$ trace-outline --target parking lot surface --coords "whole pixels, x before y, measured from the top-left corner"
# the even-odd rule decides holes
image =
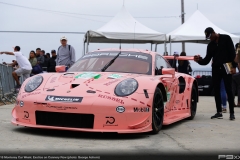
[[[134,134],[95,133],[89,133],[69,131],[56,130],[38,129],[19,126],[15,126],[11,124],[11,112],[14,106],[12,105],[6,105],[0,106],[0,151],[5,154],[20,154],[43,153],[49,153],[60,154],[70,152],[73,154],[89,154],[96,155],[100,153],[132,154],[136,155],[141,154],[172,154],[176,153],[185,155],[186,154],[193,155],[199,153],[209,154],[213,153],[225,155],[230,154],[236,155],[240,153],[240,108],[235,108],[235,113],[236,121],[229,121],[229,112],[223,114],[223,119],[209,119],[216,111],[214,97],[200,97],[196,116],[194,120],[184,120],[168,126],[164,126],[157,136],[148,133]]]

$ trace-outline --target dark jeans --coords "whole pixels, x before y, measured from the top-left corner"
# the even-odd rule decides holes
[[[223,66],[221,67],[213,67],[212,70],[212,81],[214,89],[214,94],[215,100],[217,111],[218,112],[222,112],[222,110],[221,103],[222,103],[220,91],[221,81],[223,79],[227,95],[228,99],[229,106],[230,112],[230,113],[234,113],[234,100],[232,88],[232,76],[231,74],[227,74]]]
[[[237,73],[233,75],[232,78],[232,87],[234,98],[235,96],[236,91],[238,94],[238,104],[240,104],[240,73]]]
[[[221,80],[221,88],[220,86],[221,97],[223,108],[225,107],[226,107],[227,100],[225,87],[224,82],[225,81]],[[225,108],[225,109],[226,109],[227,108]]]

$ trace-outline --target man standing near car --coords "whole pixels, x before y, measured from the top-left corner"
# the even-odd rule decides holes
[[[44,57],[45,56],[41,55],[41,49],[39,48],[36,49],[36,54],[37,62],[41,67],[42,68],[44,64]]]
[[[212,58],[212,82],[214,86],[214,94],[217,111],[217,113],[210,118],[212,119],[216,118],[220,119],[223,118],[222,113],[221,101],[220,88],[221,80],[223,79],[228,98],[230,113],[230,120],[234,120],[235,119],[234,112],[234,99],[232,89],[232,74],[227,74],[226,69],[225,71],[224,64],[227,63],[233,63],[235,58],[235,51],[233,42],[230,36],[228,35],[214,33],[216,32],[211,27],[207,27],[205,31],[206,38],[211,40],[207,47],[207,53],[205,57],[203,58],[199,56],[201,55],[195,55],[194,57],[194,61],[201,65],[207,65],[211,60]]]
[[[47,72],[56,72],[55,68],[56,66],[56,57],[57,59],[56,51],[54,50],[51,51],[52,57],[49,59],[47,67]]]
[[[62,45],[58,48],[56,61],[56,65],[64,65],[68,67],[71,67],[75,62],[75,50],[72,46],[67,44],[67,39],[66,37],[62,37],[60,40],[60,41]]]
[[[15,52],[0,52],[0,54],[4,54],[4,53],[8,55],[14,55],[16,58],[16,60],[19,66],[19,68],[12,72],[12,75],[15,80],[17,84],[15,87],[17,89],[18,89],[22,86],[21,85],[19,81],[18,76],[23,76],[23,82],[28,78],[30,77],[30,74],[32,70],[32,68],[31,64],[27,58],[20,52],[20,48],[19,46],[15,46],[14,51]]]

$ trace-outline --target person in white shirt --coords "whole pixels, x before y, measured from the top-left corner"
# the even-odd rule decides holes
[[[19,68],[15,70],[12,74],[12,75],[15,80],[17,84],[15,88],[17,89],[21,87],[21,85],[19,81],[18,76],[24,75],[23,76],[23,82],[28,78],[30,77],[30,74],[32,70],[32,68],[31,64],[27,58],[20,52],[20,48],[19,46],[15,46],[14,51],[15,52],[9,52],[3,51],[5,52],[0,52],[0,54],[4,54],[4,53],[8,55],[14,55],[16,58],[16,60],[19,66]]]

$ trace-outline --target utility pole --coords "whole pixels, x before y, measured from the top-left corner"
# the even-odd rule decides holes
[[[183,25],[184,21],[184,15],[185,17],[184,8],[184,0],[181,0],[181,21]],[[185,51],[185,42],[182,42],[182,51],[186,52]]]

